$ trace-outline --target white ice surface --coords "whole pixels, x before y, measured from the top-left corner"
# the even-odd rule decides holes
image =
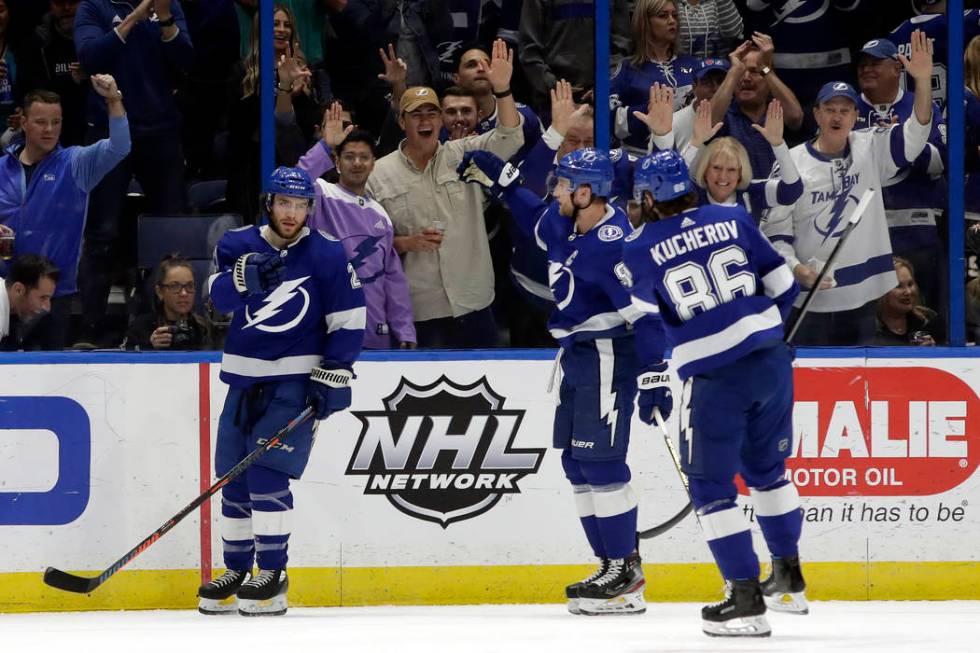
[[[700,632],[699,604],[652,604],[643,616],[577,617],[565,613],[563,606],[372,607],[368,608],[291,609],[286,616],[277,618],[207,617],[191,611],[147,611],[23,614],[0,614],[0,650],[11,653],[50,651],[78,653],[197,653],[278,652],[282,653],[391,651],[401,653],[472,652],[672,652],[689,651],[747,653],[757,651],[777,651],[790,653],[859,651],[863,653],[951,653],[980,651],[980,602],[815,602],[808,617],[768,614],[774,636],[764,639],[720,639],[707,637]]]

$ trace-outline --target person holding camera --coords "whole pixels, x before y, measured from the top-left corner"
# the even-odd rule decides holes
[[[164,257],[155,270],[155,285],[154,312],[139,315],[128,328],[122,348],[145,350],[206,350],[214,347],[209,323],[200,315],[193,312],[196,289],[194,274],[188,261],[175,252]]]

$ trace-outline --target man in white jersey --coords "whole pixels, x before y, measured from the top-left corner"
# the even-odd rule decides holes
[[[814,115],[820,130],[816,138],[790,150],[805,186],[803,195],[794,207],[774,211],[763,225],[763,230],[788,263],[801,287],[810,288],[845,228],[860,197],[870,188],[876,194],[848,243],[840,252],[833,274],[833,287],[823,287],[810,306],[810,313],[797,333],[795,344],[824,345],[869,345],[875,334],[874,302],[897,284],[881,191],[882,185],[923,151],[931,129],[932,107],[929,85],[932,67],[932,46],[922,31],[913,34],[910,58],[899,56],[906,72],[917,81],[913,114],[903,123],[853,133],[860,98],[850,85],[840,81],[825,84],[818,95]]]

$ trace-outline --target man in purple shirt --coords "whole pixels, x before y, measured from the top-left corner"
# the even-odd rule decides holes
[[[394,229],[389,216],[379,203],[365,195],[365,185],[375,163],[374,138],[369,132],[342,127],[339,105],[335,105],[324,114],[324,137],[300,159],[298,165],[316,179],[316,197],[313,214],[307,222],[310,229],[319,229],[340,241],[363,287],[367,311],[364,341],[364,349],[416,348],[416,336],[408,284],[398,255],[393,248]],[[332,157],[336,157],[340,183],[332,184],[316,178],[334,167]]]

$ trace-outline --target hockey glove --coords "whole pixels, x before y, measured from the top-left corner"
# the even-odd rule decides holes
[[[349,407],[351,403],[351,391],[349,384],[353,374],[349,369],[337,367],[314,367],[311,373],[307,394],[308,404],[314,408],[316,420],[323,420],[333,413],[343,410]]]
[[[671,378],[667,371],[667,362],[647,367],[639,376],[637,382],[639,392],[638,405],[638,413],[641,420],[648,425],[656,424],[652,409],[658,408],[662,417],[666,421],[671,413],[673,406],[673,399],[669,383]]]
[[[249,253],[238,258],[233,269],[233,279],[235,287],[241,295],[245,295],[265,293],[281,284],[285,279],[286,272],[282,258],[278,254],[266,253]]]
[[[516,167],[504,161],[491,152],[477,150],[465,153],[462,161],[457,168],[457,172],[461,180],[470,183],[477,183],[488,189],[490,193],[496,197],[500,198],[506,188],[513,184],[519,184],[521,180],[520,172]]]

